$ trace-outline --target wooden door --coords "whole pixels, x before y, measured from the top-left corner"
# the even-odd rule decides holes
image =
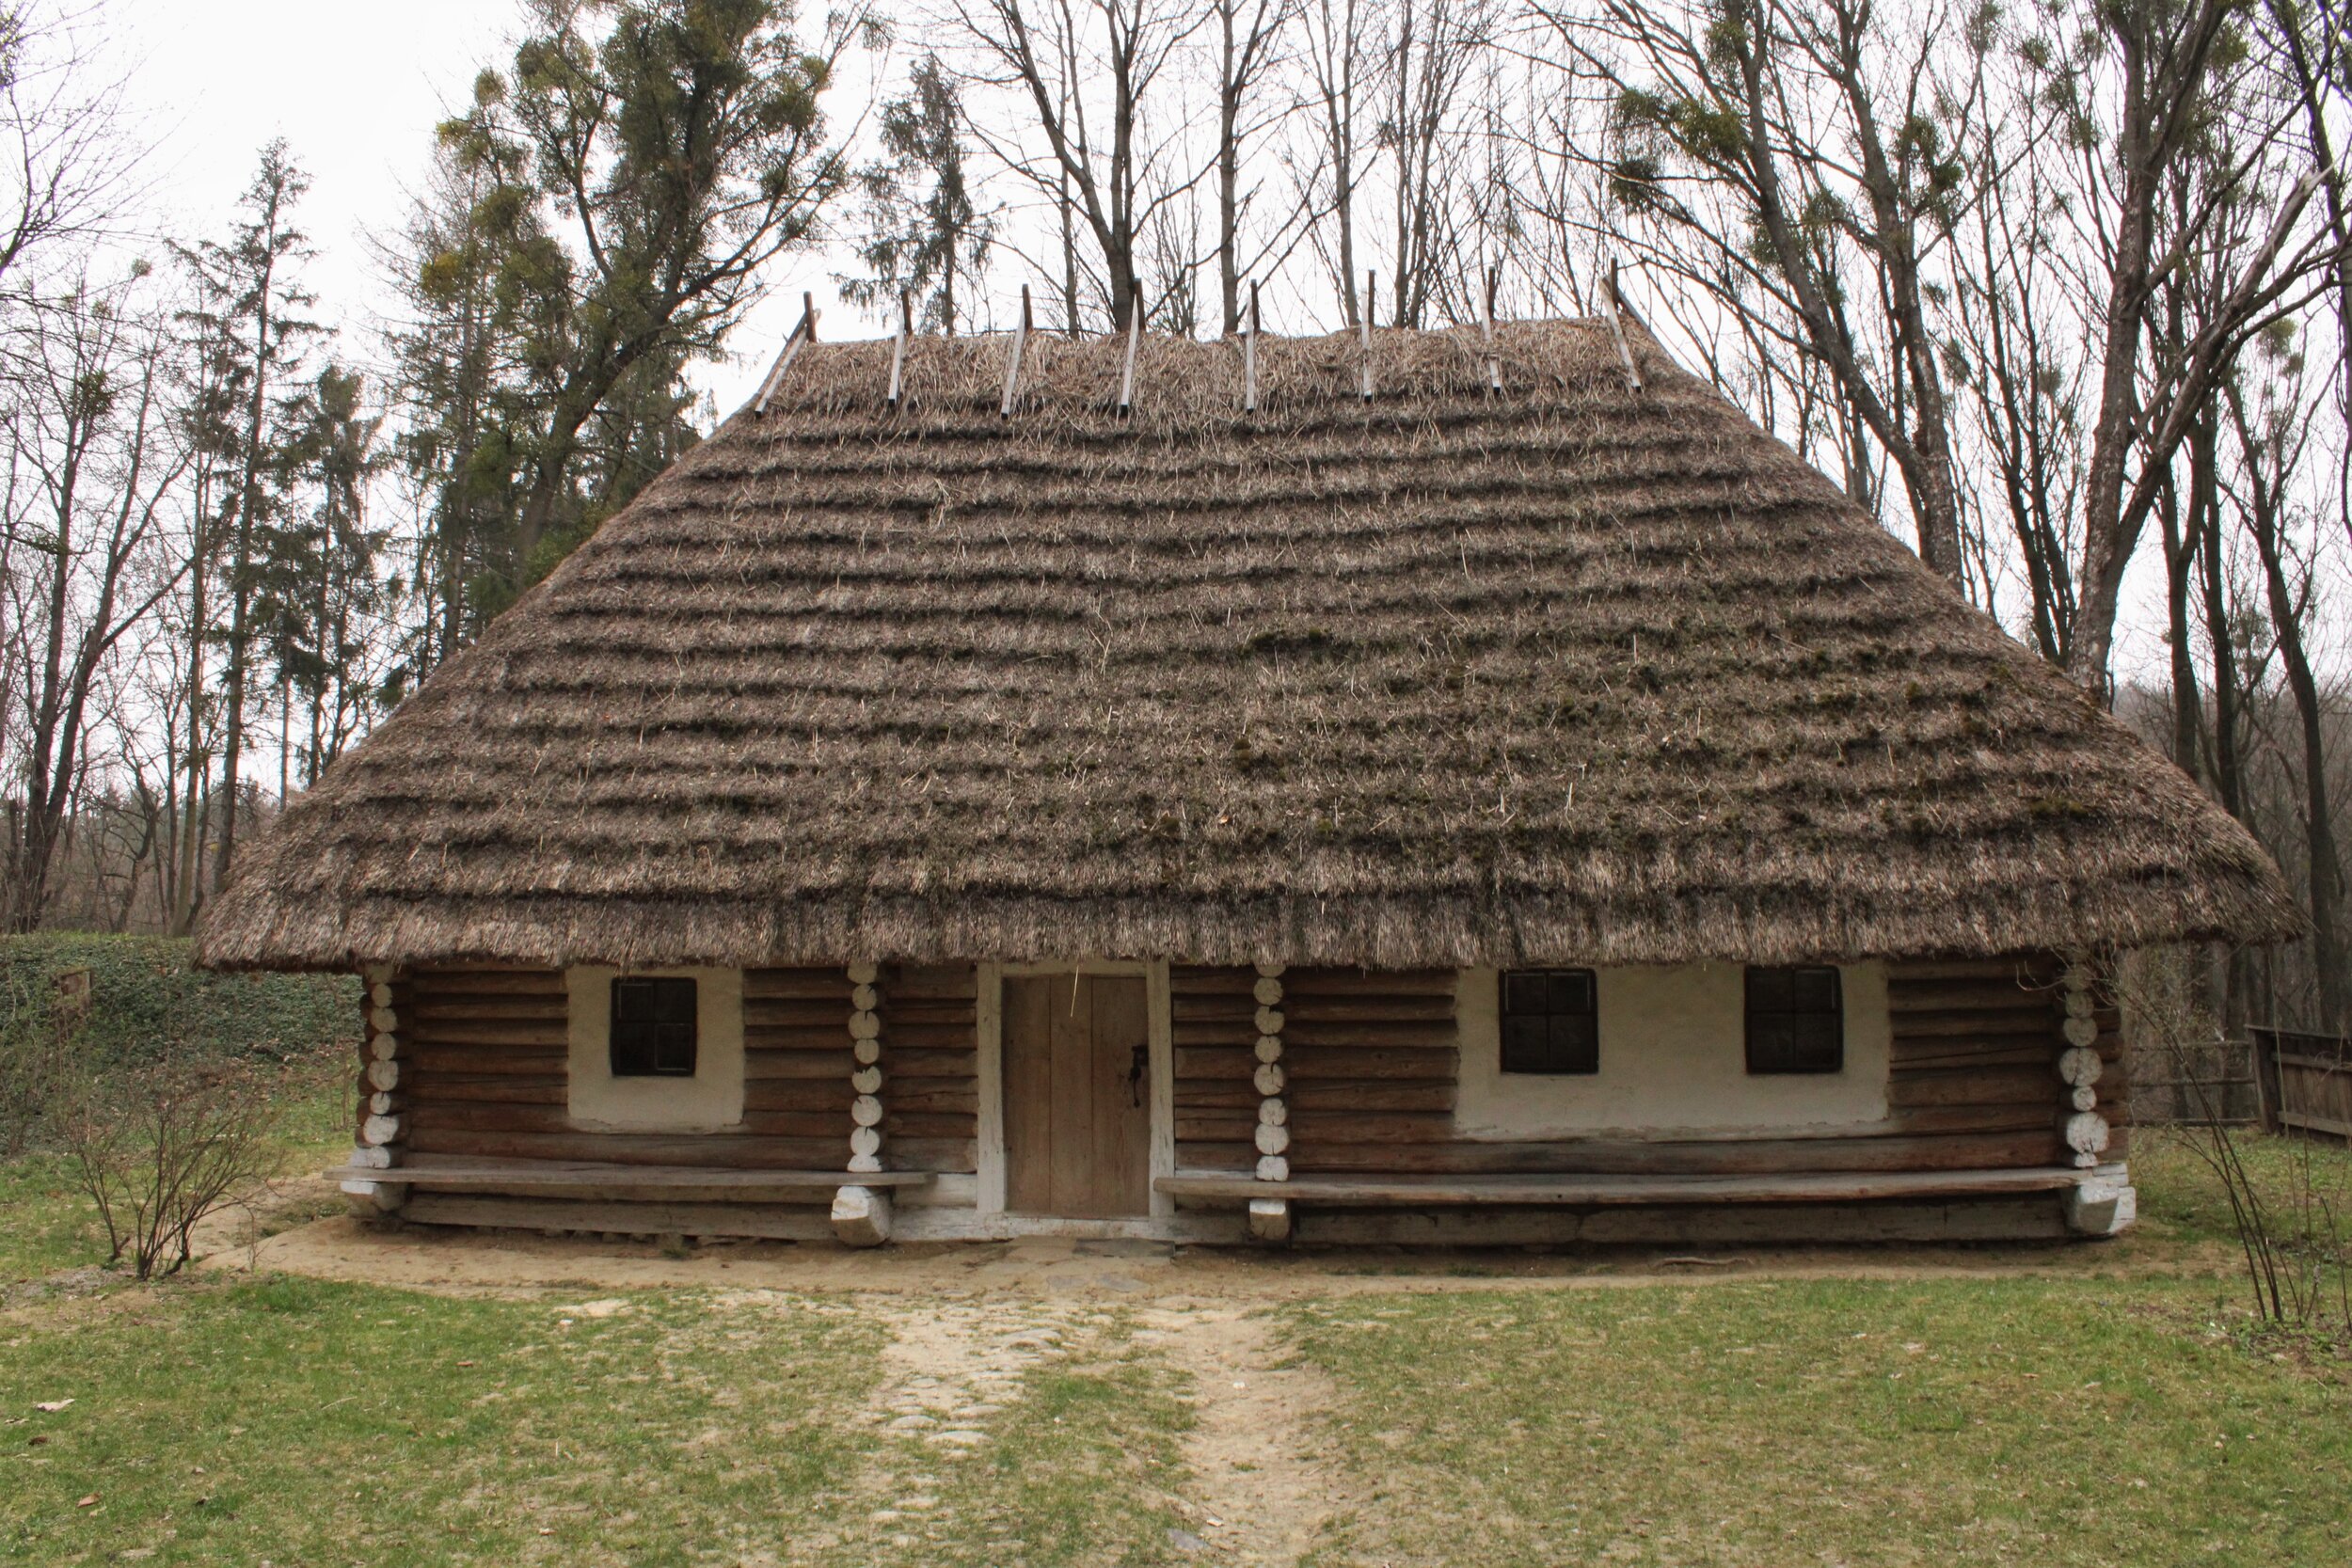
[[[1008,1208],[1013,1212],[1087,1217],[1143,1216],[1150,1210],[1148,1023],[1146,984],[1140,976],[1062,974],[1006,977],[1003,982],[1002,1048]]]

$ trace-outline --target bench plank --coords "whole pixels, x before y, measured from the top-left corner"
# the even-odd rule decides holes
[[[525,1192],[556,1193],[611,1189],[718,1189],[741,1194],[773,1192],[829,1197],[840,1186],[911,1187],[931,1184],[935,1173],[921,1171],[849,1172],[818,1170],[772,1170],[629,1164],[610,1163],[483,1159],[434,1161],[382,1169],[343,1166],[324,1173],[331,1180],[372,1181],[442,1192]]]
[[[2082,1173],[2067,1167],[2041,1166],[1975,1171],[1793,1173],[1753,1176],[1599,1175],[1457,1177],[1295,1176],[1286,1181],[1263,1181],[1231,1172],[1189,1171],[1156,1179],[1155,1190],[1180,1199],[1241,1204],[1255,1200],[1286,1199],[1295,1204],[1323,1207],[1696,1204],[1823,1201],[1977,1196],[2057,1191],[2077,1184]]]

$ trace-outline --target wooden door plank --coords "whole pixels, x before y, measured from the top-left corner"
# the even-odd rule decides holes
[[[1139,1104],[1133,1070],[1137,1050],[1147,1048],[1149,1023],[1147,982],[1134,976],[1095,976],[1090,1012],[1096,1067],[1096,1105],[1092,1160],[1095,1212],[1104,1215],[1143,1215],[1150,1211],[1150,1114],[1147,1094]]]
[[[1051,1156],[1053,1127],[1053,1050],[1050,1006],[1053,984],[1049,976],[1007,976],[1003,982],[1002,1034],[1002,1092],[1007,1165],[1007,1207],[1016,1212],[1051,1212],[1054,1197]]]
[[[1091,976],[1065,974],[1050,978],[1054,1060],[1053,1213],[1092,1217],[1093,1153],[1098,1097],[1094,1090],[1096,1065],[1090,1016],[1095,981]]]

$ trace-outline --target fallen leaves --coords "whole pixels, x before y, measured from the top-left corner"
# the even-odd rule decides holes
[[[38,1411],[48,1413],[55,1413],[62,1411],[71,1406],[76,1402],[71,1397],[59,1400],[41,1402],[36,1402],[32,1407]]]

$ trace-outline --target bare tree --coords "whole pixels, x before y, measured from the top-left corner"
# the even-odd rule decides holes
[[[49,900],[55,856],[86,777],[103,673],[119,643],[175,589],[183,569],[164,564],[156,546],[188,453],[171,440],[164,400],[169,335],[138,295],[143,270],[112,286],[87,282],[35,313],[22,335],[27,377],[12,420],[0,431],[8,465],[5,512],[0,516],[0,601],[6,604],[10,678],[6,685],[8,767],[14,776],[5,850],[5,920],[8,929],[29,930],[39,924]]]
[[[1177,0],[948,0],[948,16],[964,42],[970,80],[1006,94],[1020,105],[1010,128],[982,132],[983,140],[1003,166],[1056,206],[1069,234],[1081,223],[1093,246],[1094,286],[1112,327],[1124,330],[1140,277],[1140,252],[1156,210],[1189,194],[1194,178],[1162,178],[1180,150],[1151,123],[1146,107],[1183,46],[1206,19]],[[1063,255],[1074,329],[1078,262],[1073,243],[1064,241]]]
[[[1216,89],[1216,177],[1217,210],[1217,250],[1221,331],[1230,336],[1241,327],[1241,285],[1247,273],[1241,237],[1248,202],[1243,176],[1246,148],[1264,127],[1256,110],[1267,72],[1279,64],[1285,37],[1301,0],[1210,0],[1215,19],[1215,77]]]

